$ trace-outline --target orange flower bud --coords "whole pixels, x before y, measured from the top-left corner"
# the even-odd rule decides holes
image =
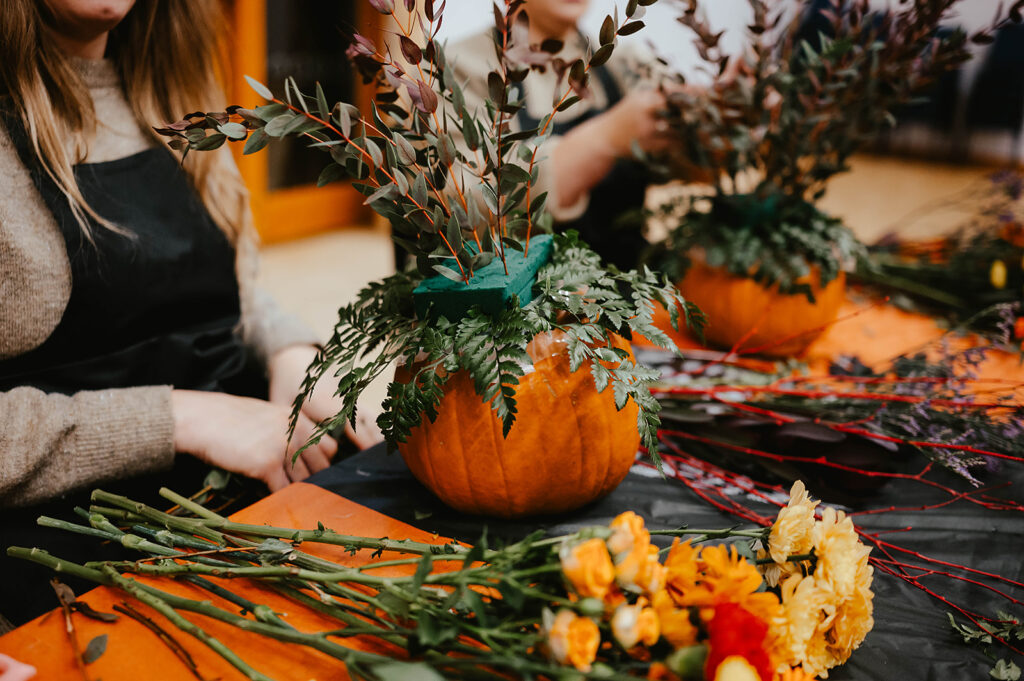
[[[1007,269],[1005,263],[1001,260],[996,259],[992,264],[990,268],[990,282],[995,289],[1000,290],[1005,288],[1007,280]]]
[[[592,664],[596,658],[600,642],[600,632],[596,623],[590,618],[577,616],[572,610],[562,609],[555,615],[548,628],[548,645],[553,659],[561,664],[570,664],[578,670],[584,672],[590,672]]]
[[[563,545],[560,554],[562,570],[577,594],[584,598],[590,597],[604,599],[615,579],[615,571],[610,556],[603,540],[594,538],[573,546]]]
[[[1020,317],[1016,319],[1014,326],[1014,338],[1019,340],[1024,338],[1024,317]]]

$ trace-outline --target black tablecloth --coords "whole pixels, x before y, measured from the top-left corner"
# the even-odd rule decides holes
[[[560,516],[511,521],[475,517],[447,508],[412,477],[398,453],[387,455],[381,445],[344,460],[307,481],[421,529],[473,543],[486,525],[489,537],[520,538],[541,527],[554,534],[569,533],[585,525],[606,524],[623,510],[632,510],[643,516],[651,529],[680,527],[720,528],[735,525],[735,519],[710,507],[679,481],[661,478],[649,468],[635,466],[620,486],[608,496],[577,511]],[[993,662],[978,650],[965,646],[950,627],[946,613],[952,609],[902,580],[875,572],[875,627],[846,665],[828,676],[837,680],[956,681],[987,678]],[[855,522],[866,530],[913,530],[884,536],[900,546],[942,560],[1001,575],[1017,582],[1024,582],[1024,523],[1020,514],[994,512],[964,501],[943,508],[856,516]],[[936,577],[925,583],[954,602],[968,604],[972,610],[995,615],[998,608],[1024,617],[1024,607],[1015,607],[986,589]],[[895,480],[865,502],[868,508],[918,507],[947,498],[943,493],[909,481]],[[986,483],[1009,479],[1015,483],[994,493],[1019,500],[1024,499],[1024,469],[1006,467]],[[1024,600],[1024,588],[998,585],[1019,600]],[[775,514],[766,505],[760,512]]]

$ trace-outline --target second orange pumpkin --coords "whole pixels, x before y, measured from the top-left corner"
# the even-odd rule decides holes
[[[705,337],[711,343],[730,349],[749,333],[742,348],[760,348],[759,354],[780,357],[800,354],[835,319],[845,298],[845,272],[822,288],[817,270],[799,282],[810,284],[816,300],[812,304],[804,294],[781,294],[776,286],[768,288],[750,278],[739,277],[719,268],[712,267],[695,258],[678,288],[686,299],[697,304],[709,317],[709,323],[705,330]]]

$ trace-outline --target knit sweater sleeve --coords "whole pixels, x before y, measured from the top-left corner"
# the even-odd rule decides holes
[[[111,480],[169,468],[174,458],[172,412],[168,385],[110,390],[80,392],[73,395],[49,394],[30,387],[20,387],[0,394],[0,507],[19,506],[43,501],[68,491]]]

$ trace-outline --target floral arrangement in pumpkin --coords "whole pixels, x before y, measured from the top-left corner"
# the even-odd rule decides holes
[[[1002,171],[992,175],[990,189],[977,199],[972,188],[971,200],[981,204],[969,222],[947,236],[924,240],[905,240],[894,234],[884,237],[869,248],[868,255],[856,272],[856,279],[893,297],[894,303],[904,308],[944,317],[953,325],[962,325],[998,338],[1006,345],[1014,345],[1019,350],[1024,339],[1024,186],[1024,178],[1019,172]]]
[[[755,559],[744,555],[736,544],[699,547],[676,538],[662,564],[640,516],[628,511],[613,520],[609,537],[565,540],[560,551],[561,568],[580,605],[544,613],[549,651],[558,661],[585,672],[592,670],[602,650],[602,636],[634,658],[650,662],[648,679],[705,679],[709,681],[793,681],[827,676],[828,670],[845,662],[872,628],[872,568],[868,563],[869,549],[862,545],[851,520],[831,507],[819,512],[800,481],[793,485],[789,504],[781,510]]]
[[[969,60],[968,42],[991,43],[993,31],[1010,21],[1020,23],[1023,4],[1018,1],[989,27],[969,36],[959,29],[942,30],[951,23],[960,0],[914,0],[878,10],[867,0],[834,0],[815,17],[811,0],[797,3],[797,9],[767,0],[748,0],[752,11],[749,44],[741,55],[729,55],[720,48],[720,35],[702,17],[700,0],[681,0],[684,10],[678,21],[693,31],[698,53],[710,74],[724,74],[729,58],[741,60],[747,75],[702,91],[686,89],[670,92],[670,122],[681,138],[676,159],[662,169],[688,180],[696,175],[711,182],[710,192],[698,192],[662,208],[675,225],[654,260],[678,280],[688,267],[690,249],[701,248],[708,264],[789,293],[803,293],[813,299],[808,276],[815,270],[823,287],[863,255],[863,247],[841,221],[820,211],[816,205],[832,176],[847,170],[850,156],[896,121],[896,113],[943,73]]]
[[[41,524],[120,543],[148,555],[140,560],[73,563],[39,549],[9,548],[8,554],[123,591],[208,646],[251,680],[271,681],[200,626],[207,617],[258,635],[314,649],[343,662],[351,678],[378,681],[461,679],[566,678],[566,674],[623,681],[638,678],[693,681],[810,681],[846,661],[872,627],[872,567],[850,519],[829,507],[821,511],[798,482],[772,528],[655,531],[676,537],[663,562],[641,517],[627,510],[606,526],[587,527],[567,536],[547,537],[541,532],[499,548],[491,548],[484,537],[473,547],[345,535],[323,526],[306,530],[236,523],[166,489],[161,494],[181,507],[173,516],[119,495],[96,491],[86,525],[41,517]],[[358,567],[336,564],[305,551],[315,544],[340,546],[367,559]],[[286,621],[298,609],[312,610],[333,621],[325,631],[300,631]],[[287,600],[266,606],[230,589],[244,579],[263,588],[245,592],[274,592]],[[208,592],[201,601],[168,587],[171,579]],[[373,646],[348,647],[337,642],[355,636]],[[701,545],[711,539],[731,539],[731,544]],[[203,614],[194,625],[182,612]],[[120,646],[116,631],[110,635],[110,647]],[[163,630],[163,641],[177,642]]]
[[[617,35],[637,31],[639,7],[655,0],[630,1],[622,17],[608,17],[601,42],[586,58],[567,63],[552,56],[562,48],[556,40],[530,46],[524,0],[505,0],[495,5],[495,39],[501,65],[488,76],[490,95],[484,111],[469,110],[437,36],[443,5],[430,0],[404,0],[405,18],[397,16],[393,0],[368,0],[377,11],[394,19],[400,49],[394,54],[357,33],[347,53],[366,79],[379,89],[369,113],[344,102],[330,104],[319,86],[314,96],[305,95],[290,78],[280,99],[267,87],[250,79],[253,89],[271,103],[251,109],[230,106],[225,112],[195,114],[158,130],[179,150],[209,150],[231,141],[245,144],[244,153],[255,153],[275,138],[297,135],[330,156],[319,183],[351,177],[371,208],[391,222],[395,241],[411,254],[416,267],[367,286],[353,303],[340,309],[335,332],[311,367],[295,410],[325,374],[337,374],[343,406],[335,417],[320,424],[316,438],[354,420],[357,398],[377,376],[399,363],[408,375],[391,384],[379,425],[391,446],[407,442],[415,428],[435,422],[453,375],[469,376],[472,393],[452,400],[468,411],[481,401],[490,405],[507,437],[518,413],[517,394],[527,373],[549,371],[527,351],[537,336],[551,333],[573,372],[588,367],[599,394],[609,390],[615,409],[636,405],[632,420],[649,450],[656,453],[657,405],[647,389],[655,374],[636,363],[619,339],[638,332],[668,348],[673,342],[651,323],[656,303],[669,306],[698,331],[703,320],[697,307],[687,303],[666,278],[646,270],[623,272],[607,266],[573,235],[538,236],[551,229],[552,219],[544,210],[546,195],[534,192],[541,143],[549,136],[552,116],[585,95],[590,71],[610,58]],[[531,285],[495,304],[477,305],[470,294],[460,310],[442,309],[438,296],[422,306],[417,301],[423,286],[471,293],[483,277],[509,275],[546,249],[551,253]],[[522,106],[518,85],[535,69],[556,69],[565,79],[560,99],[536,129],[511,132],[508,124]]]

